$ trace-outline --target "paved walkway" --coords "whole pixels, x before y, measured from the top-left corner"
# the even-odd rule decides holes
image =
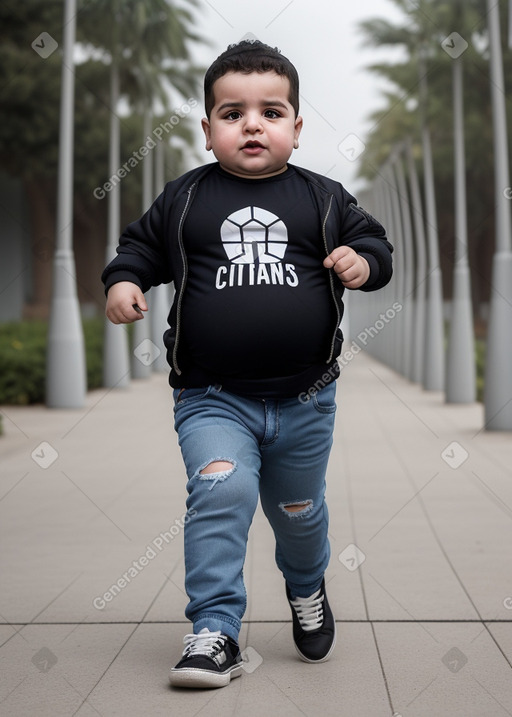
[[[165,374],[132,383],[127,390],[90,392],[85,411],[4,407],[5,436],[0,439],[1,596],[0,601],[0,714],[11,717],[209,715],[340,717],[433,717],[499,717],[512,714],[512,435],[483,433],[481,406],[445,406],[441,394],[426,393],[361,353],[341,372],[335,445],[328,474],[332,557],[327,575],[329,595],[338,623],[338,645],[329,663],[311,666],[298,660],[292,644],[290,615],[281,576],[274,564],[272,535],[260,510],[251,531],[246,570],[249,603],[240,642],[246,658],[244,675],[223,690],[179,691],[167,686],[167,671],[179,658],[185,632],[182,545],[185,479],[171,419],[170,397]]]

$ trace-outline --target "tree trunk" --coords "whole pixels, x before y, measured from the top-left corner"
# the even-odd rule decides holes
[[[30,241],[32,268],[32,276],[30,298],[25,306],[24,313],[24,318],[48,318],[51,296],[52,264],[55,242],[55,181],[48,179],[28,178],[23,181],[29,210]]]

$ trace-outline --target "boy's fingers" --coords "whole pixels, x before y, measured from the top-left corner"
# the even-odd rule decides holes
[[[345,271],[349,270],[353,266],[353,262],[350,257],[341,257],[339,258],[334,258],[331,264],[331,268],[335,271],[335,273],[339,275],[344,274]]]
[[[344,283],[349,282],[357,278],[358,274],[357,267],[352,266],[341,272],[338,272],[338,274]]]
[[[107,317],[112,323],[117,325],[118,324],[124,323],[127,321],[125,321],[123,316],[119,311],[113,310],[108,310],[106,313]]]
[[[333,269],[346,288],[358,288],[367,280],[369,273],[369,267],[366,261],[360,257],[356,252],[349,247],[345,246],[335,248],[331,254],[326,257],[323,263],[325,267]]]
[[[148,308],[143,292],[137,292],[134,297],[134,302],[132,305],[135,310],[144,312],[148,310]]]
[[[144,318],[142,311],[139,307],[137,303],[134,303],[128,306],[123,306],[122,313],[124,317],[126,322],[133,322]]]
[[[326,268],[332,268],[336,266],[337,273],[350,266],[352,262],[350,261],[349,257],[352,251],[349,247],[341,246],[334,249],[325,259],[323,263]],[[342,261],[347,258],[346,262]],[[344,267],[345,263],[348,266]]]
[[[144,318],[141,310],[137,311],[135,308],[136,304],[132,305],[119,305],[113,308],[108,309],[106,313],[108,319],[115,324],[130,323]]]
[[[136,313],[135,320],[145,319],[144,318],[143,312],[148,311],[148,307],[143,294],[141,292],[140,296],[136,297],[136,301],[132,304],[132,308]]]

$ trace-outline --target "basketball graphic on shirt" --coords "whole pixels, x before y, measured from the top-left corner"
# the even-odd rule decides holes
[[[288,236],[285,224],[274,214],[259,207],[249,206],[230,214],[223,223],[220,230],[222,242],[228,258],[236,264],[275,263],[281,261],[284,257],[288,241]]]

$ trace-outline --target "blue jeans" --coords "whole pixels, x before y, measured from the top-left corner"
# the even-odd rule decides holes
[[[274,532],[276,542],[275,559],[294,597],[307,597],[319,589],[330,555],[328,536],[328,512],[324,497],[326,468],[332,443],[335,409],[335,382],[312,395],[278,400],[250,399],[224,391],[221,386],[173,390],[175,425],[187,473],[187,506],[189,517],[184,529],[186,589],[190,601],[184,614],[193,622],[195,634],[205,627],[212,631],[217,630],[237,640],[246,606],[246,593],[243,578],[243,568],[249,529],[260,497],[263,510]],[[232,464],[221,472],[203,472],[216,460]],[[296,513],[286,509],[292,505]]]

